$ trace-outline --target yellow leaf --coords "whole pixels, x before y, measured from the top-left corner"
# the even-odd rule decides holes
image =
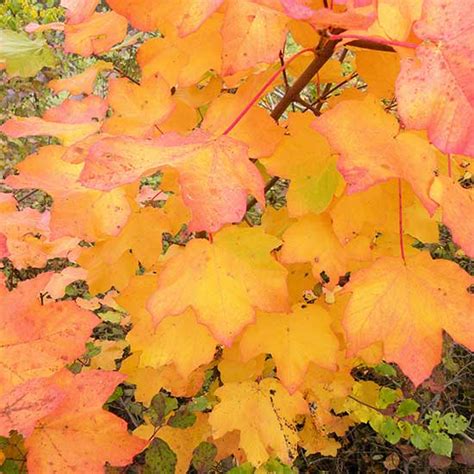
[[[291,181],[287,196],[289,213],[291,217],[301,216],[310,212],[319,213],[324,211],[329,206],[341,179],[336,169],[336,159],[332,157],[329,145],[323,136],[314,132],[310,126],[315,116],[309,113],[290,113],[288,126],[289,134],[283,138],[274,154],[270,157],[260,160],[271,174],[290,179]]]
[[[180,314],[190,305],[195,311],[199,322],[207,326],[217,340],[229,346],[242,329],[255,319],[255,308],[264,311],[283,311],[288,309],[288,298],[286,282],[286,270],[271,257],[270,251],[279,245],[280,241],[274,237],[263,233],[261,229],[256,228],[246,229],[234,227],[227,227],[214,235],[212,243],[202,239],[195,239],[189,242],[184,249],[166,262],[158,278],[158,288],[151,298],[148,306],[157,324],[166,316]]]
[[[424,252],[407,260],[406,264],[399,258],[385,257],[378,260],[370,267],[361,270],[354,274],[344,291],[352,292],[352,296],[347,306],[343,322],[347,337],[349,350],[353,354],[378,341],[383,341],[385,359],[390,362],[396,362],[407,376],[417,385],[424,381],[430,374],[435,365],[441,361],[442,338],[442,330],[446,331],[457,341],[472,350],[474,346],[474,332],[469,316],[474,308],[472,295],[465,290],[472,282],[472,278],[454,263],[446,260],[434,260]]]
[[[240,446],[246,454],[248,461],[257,466],[263,464],[272,454],[277,456],[285,463],[291,463],[297,454],[296,449],[298,441],[298,435],[295,425],[295,420],[298,415],[307,413],[307,405],[301,394],[297,393],[291,395],[274,379],[266,378],[259,383],[251,382],[229,383],[216,390],[215,394],[221,401],[214,408],[209,418],[214,438],[219,438],[231,431],[240,430]]]
[[[338,340],[330,328],[331,319],[328,313],[318,305],[296,305],[290,314],[258,314],[256,323],[246,328],[243,334],[240,344],[241,352],[247,360],[260,354],[271,353],[275,361],[278,377],[290,393],[294,393],[302,383],[310,362],[329,369],[336,369],[336,353],[339,347]],[[317,341],[313,338],[317,334]]]

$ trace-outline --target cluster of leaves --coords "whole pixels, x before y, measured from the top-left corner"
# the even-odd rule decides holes
[[[0,127],[9,146],[29,139],[35,151],[4,175],[0,197],[0,257],[5,265],[0,284],[0,468],[7,472],[188,472],[289,472],[310,455],[336,456],[350,427],[368,424],[390,444],[406,443],[450,457],[455,435],[469,439],[467,419],[454,411],[422,410],[415,387],[429,387],[432,370],[441,362],[443,331],[470,350],[474,347],[470,269],[473,200],[469,167],[473,154],[472,25],[474,18],[468,0],[289,0],[61,1],[62,8],[43,14],[39,2],[10,0],[2,8],[9,12],[0,32],[0,57],[6,85],[37,72],[49,94],[44,107],[13,114]],[[393,369],[394,362],[408,378],[397,388],[356,377],[362,366],[387,376]]]

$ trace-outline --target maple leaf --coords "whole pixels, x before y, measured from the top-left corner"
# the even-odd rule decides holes
[[[196,317],[193,310],[189,309],[179,315],[163,319],[155,329],[151,316],[148,312],[134,312],[132,319],[134,327],[128,335],[128,339],[133,346],[135,351],[139,351],[141,355],[140,361],[144,366],[157,368],[173,363],[181,377],[188,378],[192,372],[200,366],[208,363],[213,359],[217,342],[210,334],[207,328],[196,321]],[[156,289],[156,277],[131,281],[124,294],[132,294],[136,300],[138,290],[146,293],[142,301],[144,305],[150,294]],[[193,340],[193,344],[189,344],[189,340]]]
[[[114,238],[110,238],[103,242],[101,249],[101,254],[103,261],[109,264],[113,264],[127,251],[132,253],[136,258],[145,268],[149,268],[157,261],[163,250],[162,234],[166,232],[173,234],[179,231],[182,223],[176,224],[166,213],[164,209],[168,208],[168,204],[163,208],[159,209],[151,207],[142,208],[131,214],[126,224],[119,234]],[[153,235],[153,239],[150,239],[150,235]]]
[[[233,138],[247,144],[249,148],[249,155],[253,157],[267,156],[273,153],[284,133],[284,129],[280,128],[262,107],[254,105],[238,124],[232,130],[228,135]],[[255,94],[255,90],[259,90],[268,79],[269,75],[265,73],[250,78],[238,90],[235,94],[224,93],[211,102],[200,127],[217,136],[223,133],[230,124],[222,120],[222,117],[233,117],[238,115]],[[255,129],[259,129],[259,134],[255,134]]]
[[[83,56],[100,55],[110,50],[110,48],[119,43],[126,37],[128,24],[125,18],[112,11],[108,11],[100,13],[96,12],[82,22],[75,24],[66,24],[64,30],[65,34],[64,51],[70,53],[75,53]]]
[[[347,100],[339,104],[333,109],[324,114],[313,123],[314,128],[325,136],[336,151],[341,155],[338,161],[338,168],[348,184],[348,194],[361,191],[373,185],[395,177],[406,179],[412,187],[429,212],[433,213],[437,206],[429,196],[429,189],[435,174],[437,163],[435,149],[421,137],[411,132],[399,132],[399,125],[395,117],[386,113],[375,98],[369,95],[362,101]]]
[[[113,69],[113,65],[112,63],[100,60],[87,68],[81,73],[68,78],[54,79],[48,82],[48,87],[57,92],[68,91],[71,95],[88,94],[92,94],[96,78],[100,72]]]
[[[137,55],[137,60],[142,72],[142,78],[145,79],[158,73],[170,84],[182,87],[187,87],[199,82],[205,73],[212,70],[220,73],[222,66],[222,40],[219,29],[222,18],[218,17],[208,21],[197,31],[184,38],[177,38],[171,35],[163,38],[153,38],[145,42],[139,49]],[[203,54],[194,54],[198,48]]]
[[[336,369],[335,356],[340,344],[330,327],[331,323],[331,317],[322,307],[315,305],[295,305],[290,314],[258,314],[256,323],[246,328],[240,341],[240,348],[245,361],[262,353],[270,353],[275,361],[278,377],[290,393],[294,393],[302,383],[310,361],[329,369]],[[313,340],[316,333],[317,341]]]
[[[228,137],[211,138],[207,133],[197,130],[187,137],[182,137],[174,133],[167,134],[155,140],[144,140],[120,137],[104,139],[92,146],[81,175],[81,182],[87,186],[103,190],[109,190],[122,184],[134,182],[143,175],[168,165],[178,170],[183,200],[192,212],[192,218],[188,228],[192,231],[201,230],[216,231],[226,223],[239,222],[246,212],[247,194],[252,194],[263,204],[263,181],[258,171],[248,158],[246,146]]]
[[[27,380],[52,374],[84,353],[84,345],[98,321],[94,314],[81,308],[73,301],[52,302],[42,305],[38,294],[43,291],[51,275],[46,273],[20,284],[11,293],[1,284],[0,295],[2,302],[0,309],[0,358],[2,362],[0,369],[1,395]]]
[[[430,192],[430,196],[441,205],[442,209],[443,222],[448,226],[452,234],[454,240],[469,256],[474,257],[474,225],[473,220],[465,217],[473,214],[474,210],[474,194],[472,189],[465,189],[447,177],[439,176],[433,182]]]
[[[215,394],[221,401],[214,408],[209,417],[209,422],[212,428],[213,437],[218,438],[233,430],[240,430],[240,440],[239,444],[252,464],[258,466],[267,461],[271,454],[278,456],[284,463],[290,463],[296,456],[296,446],[298,442],[298,435],[295,425],[295,419],[298,415],[308,413],[307,405],[301,394],[297,392],[291,395],[275,379],[267,378],[258,383],[251,381],[237,383],[229,383],[217,389]]]
[[[325,214],[317,215],[309,214],[290,225],[283,235],[282,239],[284,242],[281,252],[280,262],[285,263],[298,263],[311,262],[315,278],[319,278],[321,272],[325,272],[330,279],[331,286],[337,285],[339,277],[343,276],[348,270],[344,249],[333,230],[332,222],[329,216]]]
[[[58,273],[54,273],[45,288],[45,292],[53,299],[59,299],[64,296],[66,287],[70,284],[78,280],[83,280],[87,277],[87,272],[83,268],[77,267],[68,267]]]
[[[121,254],[116,256],[111,260],[107,250],[107,245],[110,241],[97,242],[93,247],[83,249],[81,253],[76,259],[77,263],[84,269],[88,271],[85,279],[88,283],[89,289],[92,294],[104,293],[108,291],[113,287],[119,291],[126,287],[133,276],[136,272],[139,265],[137,258],[130,251],[125,251]]]
[[[367,85],[369,93],[379,98],[385,98],[390,99],[394,97],[395,91],[395,83],[400,71],[400,59],[397,55],[390,52],[374,51],[369,51],[361,49],[357,49],[355,58],[357,71]]]
[[[474,156],[474,142],[472,131],[474,124],[474,87],[471,79],[474,72],[471,47],[474,42],[474,14],[469,1],[452,2],[448,0],[424,0],[421,19],[414,24],[414,33],[424,41],[416,50],[416,58],[403,60],[396,86],[398,108],[402,121],[407,127],[415,129],[426,129],[431,140],[442,152],[463,154]]]
[[[195,414],[196,420],[192,426],[185,429],[175,428],[168,426],[164,426],[160,428],[159,438],[165,441],[177,456],[176,472],[187,472],[189,468],[194,449],[199,445],[201,441],[206,440],[211,434],[211,428],[208,422],[208,415],[199,412]],[[143,425],[134,431],[134,435],[138,436],[146,440],[149,440],[155,429],[152,425]]]
[[[223,75],[231,75],[254,66],[260,63],[271,63],[275,61],[284,43],[287,31],[287,24],[288,18],[278,10],[250,0],[241,0],[237,2],[233,1],[228,3],[222,28],[223,50],[223,58],[222,71]]]
[[[225,347],[218,366],[221,380],[224,384],[232,382],[243,382],[249,380],[254,380],[261,376],[265,365],[265,355],[261,354],[251,359],[244,361],[237,341],[230,347]]]
[[[379,234],[387,235],[399,233],[398,183],[393,179],[355,194],[342,196],[329,211],[332,219],[332,227],[341,244],[345,245],[361,236],[366,237],[371,241]],[[403,228],[406,233],[412,235],[421,241],[430,242],[438,238],[438,226],[437,219],[431,218],[427,211],[415,197],[409,185],[402,183],[403,209]],[[383,207],[379,204],[383,202]]]
[[[406,266],[400,258],[385,257],[378,260],[370,267],[360,270],[352,276],[349,285],[343,289],[353,294],[347,306],[343,322],[347,337],[349,350],[352,354],[378,341],[382,341],[385,359],[390,362],[396,362],[416,386],[424,381],[430,374],[435,365],[441,361],[442,337],[443,328],[457,341],[473,351],[474,347],[474,336],[468,315],[473,313],[472,297],[465,289],[473,282],[469,275],[452,262],[443,260],[433,260],[425,253],[420,253],[417,257],[407,260]]]
[[[146,405],[149,405],[153,396],[163,388],[177,397],[186,397],[190,398],[196,396],[203,384],[206,370],[206,366],[200,367],[190,374],[188,378],[184,379],[180,376],[173,364],[163,366],[158,369],[147,367],[142,364],[140,354],[135,354],[123,361],[121,365],[121,372],[127,375],[127,382],[137,385],[137,389],[134,395],[135,399]]]
[[[39,117],[13,117],[0,126],[0,131],[9,137],[16,138],[25,137],[35,135],[53,136],[58,138],[65,146],[70,145],[83,139],[99,131],[101,124],[93,121],[81,123],[68,123],[47,121]]]
[[[4,237],[5,247],[10,259],[18,268],[35,267],[40,268],[45,265],[48,259],[54,257],[73,257],[74,250],[79,242],[79,239],[71,237],[63,237],[55,240],[51,239],[50,222],[50,212],[46,211],[42,213],[36,210],[30,208],[26,208],[21,211],[15,210],[16,202],[12,195],[9,195],[14,204],[14,210],[2,212],[2,219],[0,222],[0,231]]]
[[[205,0],[204,2],[201,0],[181,0],[181,7],[186,9],[183,15],[181,23],[179,24],[178,31],[181,36],[185,36],[190,34],[197,30],[204,22],[208,18],[223,4],[224,0]]]
[[[144,325],[140,328],[134,328],[134,332],[130,336],[130,341],[140,341],[134,345],[137,350],[141,350],[141,363],[150,367],[158,367],[173,363],[180,375],[184,378],[188,378],[191,373],[200,366],[212,362],[217,344],[205,326],[197,323],[196,318],[191,310],[187,310],[181,315],[166,318],[160,322],[155,331],[149,332],[153,325]],[[146,334],[148,343],[144,342]],[[193,344],[188,344],[191,339]],[[149,330],[144,333],[144,329]]]
[[[14,430],[26,437],[31,434],[37,421],[54,411],[61,403],[65,399],[64,394],[60,388],[55,384],[51,378],[34,378],[16,386],[14,389],[0,396],[0,435],[8,438],[10,431]]]
[[[332,157],[330,148],[326,140],[322,135],[314,133],[310,126],[314,118],[313,114],[289,113],[288,130],[289,134],[284,137],[274,154],[270,157],[261,160],[267,170],[271,173],[291,180],[287,196],[289,213],[291,217],[301,216],[311,212],[318,213],[323,212],[329,205],[338,186],[342,181],[336,169],[336,158]]]
[[[202,239],[196,239],[189,242],[185,248],[167,261],[158,277],[158,287],[147,305],[157,324],[166,316],[180,314],[190,305],[195,311],[199,322],[207,326],[217,340],[228,346],[244,327],[255,319],[255,309],[266,311],[283,311],[288,310],[286,280],[286,270],[270,256],[270,252],[279,245],[280,241],[256,228],[248,229],[228,227],[215,234],[212,243]]]
[[[17,166],[20,175],[11,175],[4,181],[10,186],[16,189],[27,188],[39,188],[49,193],[54,199],[51,211],[51,238],[54,239],[65,236],[72,236],[92,241],[98,237],[117,234],[125,224],[130,213],[130,208],[124,189],[116,189],[108,193],[92,190],[81,185],[78,181],[82,166],[64,162],[61,158],[66,149],[60,146],[47,146],[42,148],[35,154],[29,156]],[[88,209],[88,213],[84,213],[84,209]]]
[[[106,100],[94,95],[91,95],[79,100],[73,99],[66,99],[58,106],[49,109],[43,114],[43,119],[50,122],[69,123],[77,124],[91,122],[91,121],[100,122],[104,119],[108,109],[108,104]]]
[[[123,136],[125,130],[127,135],[136,136],[142,136],[151,134],[159,124],[167,118],[174,108],[169,86],[160,76],[153,76],[144,80],[138,85],[125,78],[113,79],[109,81],[109,90],[108,101],[114,112],[112,116],[106,120],[102,128],[104,132]]]
[[[341,447],[340,443],[334,439],[326,436],[320,431],[310,419],[306,419],[303,429],[300,434],[301,442],[302,447],[309,453],[319,453],[324,456],[330,456],[335,457],[339,448]]]
[[[293,18],[306,20],[315,28],[320,29],[329,26],[337,27],[347,29],[367,29],[377,17],[372,9],[367,10],[358,8],[366,6],[366,3],[356,2],[349,2],[347,11],[335,11],[331,8],[320,8],[314,9],[309,6],[307,0],[280,0],[284,8],[287,15]],[[322,7],[324,3],[320,2],[318,6]],[[347,5],[345,1],[339,3]]]
[[[32,434],[27,439],[25,443],[28,450],[27,462],[28,472],[35,474],[47,472],[53,474],[84,471],[94,473],[103,472],[106,461],[113,465],[126,465],[145,447],[146,442],[128,434],[125,421],[105,411],[102,407],[117,385],[124,380],[124,375],[115,372],[89,371],[75,376],[67,372],[63,372],[56,377],[56,381],[65,392],[66,398],[52,413],[39,420]]]

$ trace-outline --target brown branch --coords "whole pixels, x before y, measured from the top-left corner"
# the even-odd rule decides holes
[[[140,82],[130,76],[118,67],[119,66],[114,65],[113,68],[113,70],[117,72],[121,76],[127,79],[133,83],[137,85],[140,85]]]
[[[308,84],[311,80],[331,57],[339,40],[331,40],[326,38],[322,38],[315,50],[315,57],[298,79],[295,82],[286,92],[282,99],[271,113],[271,117],[277,122],[291,103],[297,99],[302,91]]]
[[[315,57],[305,70],[292,86],[288,88],[285,94],[270,115],[277,122],[291,103],[299,101],[301,92],[324,65],[331,57],[339,40],[330,40],[326,38],[321,38],[315,50]],[[265,186],[265,194],[281,179],[277,176],[273,176]],[[247,203],[247,212],[258,202],[253,196]]]

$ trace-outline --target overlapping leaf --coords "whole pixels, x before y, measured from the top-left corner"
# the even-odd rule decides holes
[[[142,140],[122,137],[105,139],[92,146],[81,176],[81,181],[84,185],[103,190],[110,190],[122,184],[134,182],[143,175],[168,165],[178,170],[183,202],[191,209],[192,217],[189,226],[191,230],[201,230],[216,231],[226,223],[239,222],[245,213],[248,194],[252,194],[263,204],[263,181],[258,171],[248,159],[247,150],[243,144],[226,136],[213,139],[204,132],[196,131],[185,138],[173,133],[154,140]]]
[[[271,257],[270,253],[281,241],[256,229],[244,229],[233,227],[227,227],[214,236],[213,243],[199,238],[189,242],[184,250],[176,254],[167,261],[159,276],[157,289],[150,301],[148,307],[157,323],[167,316],[181,314],[189,305],[196,311],[198,321],[207,326],[217,340],[229,346],[242,329],[255,319],[255,309],[266,311],[286,311],[288,308],[286,282],[286,270]]]

